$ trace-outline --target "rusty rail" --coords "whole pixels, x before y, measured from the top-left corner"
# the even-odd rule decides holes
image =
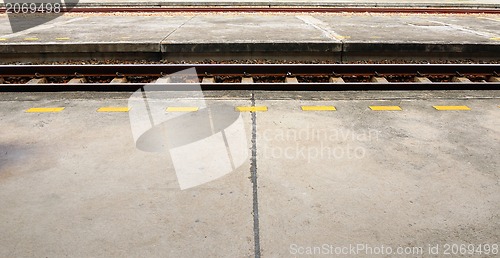
[[[463,89],[484,90],[500,90],[500,64],[214,64],[127,64],[125,65],[0,65],[0,81],[4,78],[22,77],[30,79],[30,83],[9,83],[7,78],[0,86],[0,91],[132,91],[144,87],[145,83],[126,83],[123,78],[138,76],[164,78],[171,74],[194,67],[199,78],[207,78],[201,82],[203,90],[410,90],[429,90],[433,89],[448,90]],[[214,76],[232,76],[238,78],[255,78],[264,76],[276,76],[284,80],[277,82],[261,82],[253,83],[253,79],[230,83],[225,82],[215,83]],[[157,80],[156,83],[146,84],[155,88],[167,90],[190,90],[196,88],[195,83],[167,83],[163,80]],[[108,83],[86,83],[85,77],[114,77],[118,80]],[[50,83],[45,79],[52,77],[73,77],[79,83]],[[306,76],[319,76],[330,78],[330,82],[299,82],[301,78]],[[349,76],[366,76],[369,81],[359,82],[345,81],[341,78],[349,78]],[[386,79],[396,76],[412,77],[412,81],[391,81]],[[432,82],[431,78],[450,77],[444,81]],[[485,78],[480,81],[468,79],[478,77]]]
[[[238,76],[246,73],[254,75],[283,75],[290,73],[297,75],[326,75],[334,73],[341,75],[372,75],[376,73],[391,75],[413,75],[418,73],[432,75],[452,75],[458,73],[477,75],[484,75],[500,73],[500,64],[121,64],[117,65],[0,65],[0,76],[32,76],[36,74],[44,76],[70,76],[75,75],[75,73],[87,76],[113,76],[117,73],[129,76],[156,76],[162,74],[169,74],[194,67],[200,77],[206,74],[229,76]]]

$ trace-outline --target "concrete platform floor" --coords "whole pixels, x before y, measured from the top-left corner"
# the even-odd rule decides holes
[[[166,107],[178,104],[196,106],[202,100],[211,105],[224,105],[243,122],[237,131],[249,152],[243,162],[229,174],[183,191],[179,187],[177,166],[168,152],[144,152],[135,147],[130,112],[97,112],[98,108],[108,106],[127,106],[131,93],[4,93],[0,94],[0,225],[0,257],[104,257],[127,256],[170,257],[269,257],[319,257],[339,251],[366,257],[396,256],[394,252],[406,252],[402,257],[442,257],[452,245],[499,245],[500,239],[500,91],[410,92],[295,92],[277,93],[244,92],[204,92],[204,98],[189,98],[167,94],[168,102],[156,95],[149,104],[160,108],[159,117],[167,117]],[[185,158],[195,163],[197,159],[222,160],[214,144],[204,148],[191,148]],[[65,107],[63,111],[52,113],[26,113],[29,108]],[[302,111],[301,106],[334,106],[336,111]],[[471,110],[437,111],[435,105],[467,106]],[[369,106],[400,106],[401,111],[372,111]],[[236,107],[267,107],[267,111],[235,112]],[[208,171],[211,167],[201,166],[194,170]],[[496,256],[475,253],[478,258]],[[373,255],[382,248],[386,255]],[[225,134],[231,145],[232,134]],[[199,111],[181,115],[195,116]]]
[[[419,15],[355,14],[251,14],[247,13],[205,14],[182,13],[172,14],[158,14],[67,14],[41,24],[39,19],[25,17],[10,21],[5,14],[0,15],[0,56],[4,62],[22,60],[111,58],[116,59],[187,59],[191,58],[206,59],[256,58],[271,59],[324,59],[339,62],[372,58],[447,59],[465,58],[495,60],[500,59],[500,17],[496,15]],[[11,24],[16,24],[27,29],[12,33]]]

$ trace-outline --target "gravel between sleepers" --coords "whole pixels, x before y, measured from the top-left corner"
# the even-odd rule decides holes
[[[316,60],[305,61],[277,60],[258,59],[246,60],[222,60],[222,61],[206,59],[202,61],[167,60],[156,61],[140,60],[131,60],[127,61],[119,60],[72,60],[61,62],[4,62],[0,62],[3,65],[64,65],[68,64],[77,65],[100,64],[334,64],[339,63],[334,61]],[[433,64],[500,64],[500,60],[491,60],[487,61],[481,60],[431,60],[427,61],[423,60],[414,61],[404,60],[379,60],[375,61],[371,60],[363,60],[365,61],[348,62],[344,62],[350,64],[428,64],[426,63]]]

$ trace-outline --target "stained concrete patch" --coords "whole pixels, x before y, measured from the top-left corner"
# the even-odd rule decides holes
[[[467,58],[492,60],[496,58],[500,44],[495,40],[497,21],[490,15],[483,19],[479,16],[469,17],[462,15],[409,15],[355,14],[257,14],[187,14],[182,13],[165,16],[156,14],[124,16],[118,15],[70,14],[33,28],[15,33],[10,33],[8,23],[0,24],[0,51],[5,62],[14,61],[30,60],[32,54],[45,54],[40,58],[51,60],[91,58],[100,59],[112,58],[117,59],[149,59],[183,59],[277,59],[306,60],[315,59],[344,61],[373,58],[413,58],[450,59]]]
[[[255,104],[269,106],[269,112],[257,114],[260,135],[257,139],[259,168],[259,194],[262,256],[299,256],[312,248],[320,248],[318,254],[330,254],[329,246],[340,247],[360,244],[372,247],[389,246],[395,251],[399,247],[422,247],[426,253],[429,245],[443,245],[447,243],[497,243],[500,236],[497,201],[500,197],[500,189],[498,184],[499,150],[495,135],[499,134],[498,128],[493,128],[498,113],[482,112],[476,109],[490,109],[495,101],[487,100],[458,101],[477,110],[466,114],[442,114],[432,109],[433,100],[355,101],[316,101],[318,105],[336,105],[338,112],[318,113],[303,112],[296,109],[286,101],[270,101],[262,100]],[[401,105],[403,112],[373,112],[368,110],[368,104],[382,104],[387,105]],[[447,100],[435,101],[441,103]]]
[[[415,92],[382,91],[378,92],[259,92],[233,94],[210,92],[208,102],[237,106],[251,106],[253,96],[256,106],[267,106],[267,112],[240,113],[249,139],[255,125],[256,157],[257,192],[253,193],[250,159],[231,173],[201,186],[181,191],[170,157],[161,153],[147,153],[136,149],[127,113],[100,113],[95,110],[102,106],[126,106],[128,97],[123,93],[7,93],[0,96],[0,121],[3,133],[0,139],[0,230],[0,256],[200,256],[249,257],[255,255],[255,243],[264,257],[300,256],[306,248],[327,246],[340,247],[360,244],[367,247],[420,248],[426,257],[429,245],[498,243],[500,238],[499,201],[499,96],[497,91]],[[61,113],[24,113],[26,109],[34,106],[65,106]],[[436,111],[432,105],[468,105],[471,111]],[[336,106],[336,112],[304,112],[300,106]],[[368,108],[373,105],[403,107],[399,112],[373,112]],[[193,106],[190,99],[177,104]]]
[[[7,101],[0,102],[2,127],[1,153],[8,152],[7,157],[2,154],[0,161],[8,161],[0,166],[0,175],[10,175],[0,179],[0,201],[2,208],[0,227],[0,256],[177,256],[213,256],[244,257],[253,255],[252,185],[248,177],[250,173],[249,160],[230,174],[199,187],[181,191],[171,162],[165,153],[148,153],[137,150],[130,131],[131,127],[127,113],[99,113],[94,110],[105,103],[111,105],[126,105],[126,99],[101,101],[60,99],[19,102]],[[53,114],[31,114],[22,112],[29,106],[42,106],[48,103],[68,106],[64,112]],[[19,142],[24,144],[22,151],[8,143]],[[244,120],[249,121],[247,114],[242,114]],[[240,100],[239,105],[249,104]]]

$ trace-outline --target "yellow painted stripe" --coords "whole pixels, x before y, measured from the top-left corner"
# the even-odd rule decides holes
[[[199,108],[197,107],[169,107],[165,110],[168,112],[194,112],[199,110]]]
[[[301,109],[304,111],[334,111],[337,109],[333,106],[301,106]]]
[[[500,41],[500,37],[493,37],[491,38],[489,39],[491,40]]]
[[[27,37],[29,38],[24,38],[24,40],[29,41],[36,41],[39,39],[35,37]]]
[[[28,113],[41,113],[56,112],[60,112],[65,109],[63,108],[65,107],[55,107],[51,108],[31,108],[25,111]]]
[[[67,37],[61,37],[57,38],[54,39],[58,40],[68,40],[71,38]]]
[[[0,38],[0,41],[6,41],[8,39],[6,38]]]
[[[267,106],[238,106],[237,108],[236,106],[236,111],[243,112],[251,112],[262,111],[266,111],[268,110]]]
[[[443,111],[458,110],[472,110],[467,106],[432,106],[437,110]]]
[[[403,109],[399,106],[369,106],[370,109],[374,111],[400,111]]]
[[[102,107],[98,109],[97,112],[127,112],[131,109],[128,107]]]

